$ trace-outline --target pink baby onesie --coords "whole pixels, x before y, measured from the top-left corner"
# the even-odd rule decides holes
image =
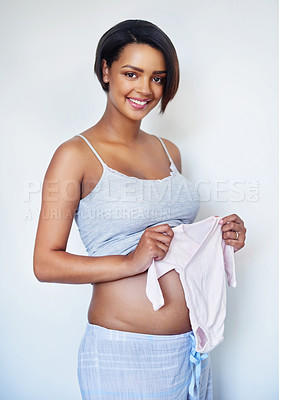
[[[174,235],[167,253],[163,260],[157,261],[153,260],[148,270],[146,289],[147,296],[153,305],[155,311],[164,305],[164,300],[158,279],[173,268],[180,274],[180,280],[184,290],[186,303],[190,311],[190,319],[196,342],[196,351],[202,353],[209,352],[223,340],[224,324],[226,313],[226,275],[229,287],[236,287],[236,279],[234,257],[234,248],[226,244],[222,237],[222,230],[219,222],[221,218],[212,216],[201,221],[190,224],[181,224],[173,228]]]

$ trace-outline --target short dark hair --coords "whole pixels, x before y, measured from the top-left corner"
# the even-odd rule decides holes
[[[100,83],[104,91],[108,92],[109,88],[108,83],[103,82],[102,69],[102,59],[105,59],[109,68],[110,68],[113,62],[117,61],[123,49],[128,45],[134,43],[143,44],[147,44],[163,53],[165,59],[167,72],[161,102],[161,108],[160,113],[164,113],[166,107],[169,101],[173,99],[177,91],[179,83],[179,64],[177,54],[174,45],[166,34],[158,27],[152,23],[144,20],[134,19],[136,20],[126,20],[117,24],[110,29],[101,37],[96,50],[96,55],[94,69]]]

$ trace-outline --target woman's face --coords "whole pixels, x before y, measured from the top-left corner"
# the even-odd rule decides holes
[[[108,107],[113,107],[119,112],[128,118],[134,120],[140,120],[150,112],[158,103],[162,97],[165,78],[166,76],[166,65],[164,56],[160,51],[145,44],[130,44],[125,47],[117,61],[113,62],[111,68],[108,68],[105,60],[103,60],[103,79],[109,83],[108,100]]]

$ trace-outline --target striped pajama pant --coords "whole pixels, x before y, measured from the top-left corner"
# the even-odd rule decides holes
[[[83,400],[151,400],[155,399],[162,400],[213,400],[212,383],[209,357],[205,354],[197,353],[194,348],[195,344],[194,336],[192,332],[174,335],[161,335],[145,334],[114,330],[88,323],[79,348],[78,359],[78,379]]]

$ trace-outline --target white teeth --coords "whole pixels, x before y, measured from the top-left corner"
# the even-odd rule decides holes
[[[140,101],[130,98],[131,101],[139,105],[143,105],[147,104],[147,101]]]

